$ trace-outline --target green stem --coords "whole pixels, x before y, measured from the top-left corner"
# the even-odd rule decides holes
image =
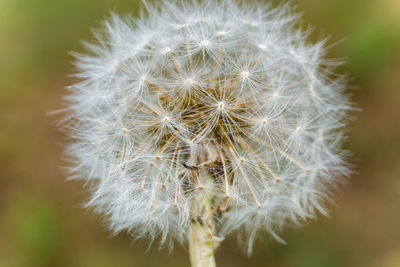
[[[191,224],[189,236],[189,247],[191,266],[194,267],[215,267],[216,265],[214,255],[214,249],[215,243],[213,238],[208,227],[197,222]]]
[[[190,227],[188,238],[191,267],[215,267],[216,265],[214,256],[214,252],[216,247],[216,240],[213,233],[214,229],[213,222],[213,217],[211,203],[213,193],[205,189],[199,190],[192,207],[192,221]],[[209,177],[201,177],[200,180],[205,184],[210,183]]]

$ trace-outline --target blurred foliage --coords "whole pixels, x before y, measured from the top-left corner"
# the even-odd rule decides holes
[[[96,267],[117,266],[188,266],[188,259],[184,248],[176,247],[171,254],[165,249],[158,250],[156,243],[148,250],[146,239],[132,246],[131,239],[125,233],[111,238],[97,216],[85,211],[80,205],[85,199],[86,193],[79,182],[65,182],[66,172],[59,168],[65,164],[61,157],[61,144],[67,139],[52,124],[56,118],[47,116],[47,112],[61,107],[63,88],[72,82],[66,75],[71,72],[69,51],[81,49],[80,40],[90,38],[90,27],[97,27],[110,10],[137,15],[141,5],[138,0],[56,0],[0,0],[0,259],[0,267],[27,266],[91,266]],[[243,255],[233,240],[224,242],[216,255],[220,266],[266,266],[299,267],[361,266],[392,267],[400,266],[400,39],[400,0],[292,0],[304,13],[304,23],[315,25],[317,29],[311,38],[330,36],[330,43],[339,43],[331,49],[329,57],[346,57],[349,63],[340,69],[354,78],[349,84],[360,88],[352,91],[354,100],[363,111],[355,115],[359,118],[350,126],[348,148],[354,152],[353,162],[357,167],[349,185],[333,208],[331,218],[319,220],[302,229],[288,231],[284,236],[288,244],[282,245],[268,239],[259,242],[252,257],[248,258]]]
[[[25,252],[21,255],[19,251],[11,251],[18,265],[29,266],[47,266],[53,262],[55,256],[59,253],[62,239],[59,219],[59,215],[56,208],[52,202],[47,200],[43,200],[40,196],[31,196],[27,192],[23,196],[19,196],[11,201],[4,215],[5,229],[7,230],[5,234],[12,247],[20,249]]]

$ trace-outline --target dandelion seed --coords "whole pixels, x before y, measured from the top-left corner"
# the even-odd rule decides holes
[[[204,47],[208,46],[209,44],[209,42],[205,40],[201,42],[201,46]]]
[[[216,33],[218,34],[217,35],[222,37],[223,36],[227,35],[226,34],[226,32],[224,31],[220,31]]]
[[[266,46],[262,44],[259,44],[258,47],[259,48],[262,50],[265,50],[266,48]]]

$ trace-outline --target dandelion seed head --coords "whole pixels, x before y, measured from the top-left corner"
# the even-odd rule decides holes
[[[114,232],[129,231],[136,237],[160,238],[161,243],[173,241],[185,242],[193,213],[201,204],[198,199],[206,194],[212,196],[213,223],[212,235],[223,238],[236,233],[251,247],[257,232],[265,231],[280,241],[279,232],[287,226],[301,225],[320,214],[326,214],[325,203],[350,173],[341,144],[348,111],[352,109],[352,104],[344,93],[346,78],[340,75],[332,75],[337,62],[323,58],[325,40],[314,43],[308,41],[309,31],[305,32],[299,27],[299,15],[292,12],[289,5],[274,6],[257,2],[246,3],[233,1],[198,0],[182,1],[169,0],[153,5],[146,4],[147,13],[136,19],[119,17],[113,14],[95,34],[95,42],[85,44],[88,50],[87,54],[76,54],[77,83],[69,87],[67,127],[74,139],[66,151],[73,160],[72,177],[87,179],[92,193],[88,206],[103,214]]]

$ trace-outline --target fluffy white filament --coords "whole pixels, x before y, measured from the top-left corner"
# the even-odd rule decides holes
[[[305,41],[310,31],[304,32],[296,26],[299,16],[290,12],[288,6],[273,7],[258,3],[241,4],[234,1],[169,1],[147,7],[147,13],[138,19],[129,17],[121,19],[114,14],[95,35],[95,43],[85,43],[89,53],[76,55],[77,83],[70,87],[68,126],[75,141],[67,149],[74,160],[73,177],[86,179],[93,193],[89,204],[106,217],[112,230],[116,232],[128,230],[136,237],[161,237],[161,241],[173,240],[184,241],[190,224],[193,219],[192,208],[202,192],[211,192],[213,213],[212,232],[214,236],[222,238],[233,232],[251,244],[258,230],[269,232],[278,239],[277,233],[286,225],[299,225],[316,216],[318,212],[325,214],[324,202],[330,199],[332,190],[349,171],[343,159],[345,153],[340,148],[342,137],[341,130],[346,123],[345,116],[350,107],[349,99],[343,94],[345,78],[331,71],[338,63],[324,58],[325,40],[314,44]]]

